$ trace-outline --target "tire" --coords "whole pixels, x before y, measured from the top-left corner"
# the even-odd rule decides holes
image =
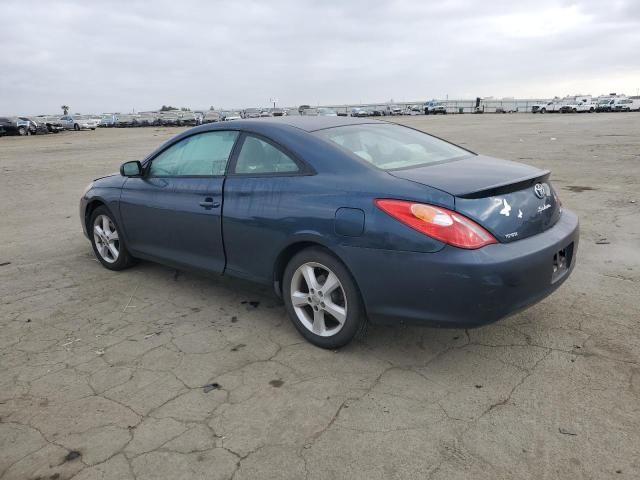
[[[30,131],[25,127],[22,126],[18,128],[18,133],[21,137],[22,136],[30,135]]]
[[[79,131],[80,130],[80,126],[78,124],[74,124],[74,127],[73,127],[75,131]]]
[[[577,113],[577,109],[575,108],[573,108],[572,111],[572,113]]]
[[[96,130],[96,128],[91,128],[92,131]]]
[[[123,270],[130,267],[135,263],[135,259],[131,256],[122,238],[121,231],[110,211],[105,206],[100,206],[93,211],[88,227],[89,235],[95,256],[105,268],[116,271]],[[112,248],[105,247],[105,243],[110,236],[111,238],[108,243],[112,245],[119,254],[114,255]],[[99,226],[104,235],[101,235],[95,231],[95,225]],[[114,230],[116,235],[115,241],[113,237]],[[100,245],[96,244],[100,241]]]
[[[540,113],[542,114],[546,113],[546,109],[545,108],[541,108],[543,109],[540,109]]]
[[[293,256],[285,268],[283,279],[283,298],[288,315],[296,328],[305,339],[316,346],[327,349],[335,349],[347,345],[355,336],[364,332],[366,325],[366,318],[359,290],[354,279],[343,263],[326,250],[319,247],[311,247],[300,252]],[[327,297],[325,288],[327,281],[331,281],[333,286]],[[309,277],[317,288],[309,287]],[[333,316],[331,312],[335,312],[337,316]]]

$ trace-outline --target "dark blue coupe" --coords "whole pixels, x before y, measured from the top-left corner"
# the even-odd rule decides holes
[[[482,156],[419,131],[394,124],[346,117],[282,117],[210,124],[184,131],[143,160],[123,163],[118,174],[94,180],[83,193],[80,205],[81,223],[99,261],[112,271],[127,268],[140,258],[174,266],[234,276],[273,285],[295,326],[309,342],[332,349],[347,344],[368,322],[394,324],[406,322],[447,327],[472,327],[492,322],[523,309],[546,297],[567,279],[575,264],[578,242],[578,219],[563,207],[549,180],[550,172],[517,163]]]

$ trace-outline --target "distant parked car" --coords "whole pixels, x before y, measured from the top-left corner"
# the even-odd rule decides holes
[[[134,116],[131,114],[119,114],[116,121],[115,126],[120,128],[125,127],[129,127],[134,126]]]
[[[402,115],[403,113],[403,108],[397,105],[392,105],[388,107],[388,113],[391,115]]]
[[[286,111],[282,109],[278,108],[273,108],[271,111],[271,115],[275,117],[281,116],[285,116],[286,115]]]
[[[318,116],[337,116],[337,115],[336,111],[329,108],[318,108],[317,111]]]
[[[237,111],[231,111],[227,112],[223,112],[223,120],[225,121],[238,120],[242,119],[241,113]]]
[[[32,118],[39,124],[44,125],[49,133],[57,133],[63,130],[62,126],[59,124],[59,120],[58,116],[40,115]]]
[[[596,104],[592,103],[591,100],[585,99],[572,102],[562,107],[561,109],[561,113],[586,113],[584,112],[590,113],[595,112]],[[562,110],[562,108],[565,108],[565,111]],[[565,107],[570,107],[566,108]]]
[[[355,107],[351,109],[351,117],[365,117],[369,116],[369,112],[363,108],[357,107]]]
[[[17,117],[0,117],[0,135],[20,135],[22,136],[31,134],[30,126],[30,122],[28,121],[21,120]]]
[[[261,110],[257,108],[247,108],[249,109],[245,109],[243,113],[244,113],[243,118],[249,119],[254,118],[259,118],[261,115]]]
[[[206,124],[207,123],[214,123],[220,121],[222,121],[222,116],[220,112],[210,110],[205,112],[203,118],[202,122]]]
[[[18,117],[19,121],[25,124],[28,124],[29,132],[34,135],[37,134],[44,134],[48,133],[48,128],[44,122],[39,122],[31,118],[23,117]]]
[[[30,120],[24,117],[17,117],[17,118],[16,122],[20,132],[25,131],[22,129],[26,129],[26,133],[24,133],[24,135],[30,135],[35,133],[33,129],[34,128]],[[23,133],[19,134],[23,135]]]
[[[633,100],[626,98],[622,98],[620,99],[616,99],[613,104],[612,107],[612,111],[619,112],[629,112],[632,110],[633,106]]]
[[[70,130],[72,129],[78,131],[82,129],[89,129],[94,130],[98,127],[100,120],[92,116],[86,115],[65,115],[59,118],[60,125],[65,129]]]
[[[632,103],[631,104],[631,110],[634,111],[639,111],[640,113],[640,96],[632,96],[634,97],[629,97]]]
[[[100,119],[99,126],[102,127],[115,127],[117,120],[117,115],[112,113],[105,113],[107,114],[102,114]]]
[[[425,115],[436,114],[448,114],[445,105],[439,102],[432,101],[424,104],[424,111]]]
[[[598,100],[596,107],[596,112],[610,112],[613,110],[613,106],[615,102],[615,98],[603,98]]]
[[[300,111],[300,115],[305,116],[318,116],[318,109],[313,107],[309,107]]]
[[[193,112],[188,111],[178,113],[178,117],[177,124],[180,126],[195,126],[200,124],[199,120],[199,116]]]
[[[375,106],[370,109],[372,116],[386,116],[387,114],[387,110],[385,106]]]
[[[559,102],[557,101],[550,101],[545,104],[539,109],[539,113],[554,113],[560,112],[563,105]]]

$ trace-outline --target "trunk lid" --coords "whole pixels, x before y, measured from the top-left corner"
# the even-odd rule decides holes
[[[549,181],[550,172],[526,165],[484,156],[471,156],[458,160],[408,169],[389,171],[393,176],[436,188],[455,196],[455,210],[475,221],[494,235],[498,241],[505,243],[529,237],[542,232],[553,226],[559,218],[561,209],[554,190]]]

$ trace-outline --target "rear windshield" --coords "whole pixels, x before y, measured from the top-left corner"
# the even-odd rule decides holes
[[[336,144],[377,167],[386,170],[407,168],[454,159],[471,155],[472,153],[456,146],[419,131],[397,125],[385,124],[360,124],[355,125],[336,127],[317,131],[315,134]]]

